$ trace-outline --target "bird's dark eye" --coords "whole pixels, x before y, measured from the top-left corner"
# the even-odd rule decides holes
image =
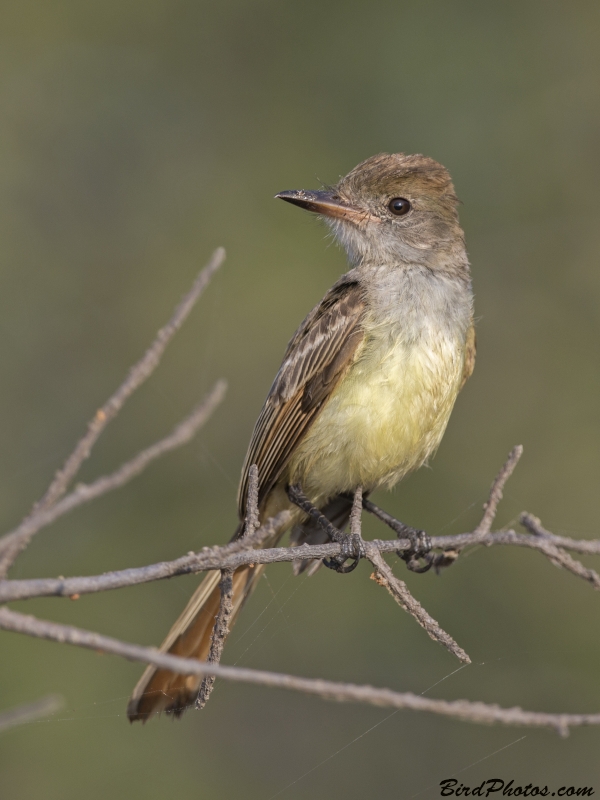
[[[407,199],[398,197],[400,198],[394,198],[389,202],[388,207],[391,213],[397,216],[401,216],[407,214],[411,209],[411,203]]]

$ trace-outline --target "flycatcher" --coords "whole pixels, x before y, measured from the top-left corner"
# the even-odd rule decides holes
[[[393,485],[426,462],[440,443],[458,393],[474,369],[475,353],[472,288],[463,232],[459,224],[456,197],[449,173],[441,164],[421,155],[379,154],[358,165],[334,187],[318,191],[283,191],[277,197],[323,217],[347,253],[351,266],[301,324],[288,345],[284,358],[255,426],[242,471],[238,497],[240,520],[245,515],[249,468],[256,463],[259,476],[259,510],[262,523],[284,509],[293,509],[293,541],[325,541],[324,532],[290,499],[289,488],[298,485],[311,502],[340,530],[348,523],[354,491],[360,486],[365,493]],[[220,598],[218,570],[207,575],[164,641],[160,650],[205,661]],[[135,688],[128,706],[128,718],[145,720],[161,710],[179,714],[196,700],[200,679],[149,666]],[[242,566],[233,575],[233,620],[256,584],[264,566]],[[278,530],[264,546],[273,547],[286,530]]]

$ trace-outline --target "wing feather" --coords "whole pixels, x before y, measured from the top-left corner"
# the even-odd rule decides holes
[[[306,318],[288,345],[282,364],[256,423],[244,464],[238,497],[240,516],[244,516],[250,465],[257,464],[259,473],[259,504],[263,501],[284,471],[294,451],[321,408],[354,358],[364,336],[362,324],[365,308],[365,300],[360,284],[349,274],[340,279]]]
[[[461,390],[472,374],[474,369],[476,356],[476,334],[474,324],[473,322],[467,334],[465,353],[465,358],[462,382],[460,388]]]

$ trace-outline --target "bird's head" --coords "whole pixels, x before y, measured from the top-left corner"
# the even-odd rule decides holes
[[[433,267],[464,250],[464,237],[458,221],[457,200],[449,173],[440,163],[421,155],[379,154],[368,159],[357,166],[335,186],[316,191],[296,190],[280,192],[277,197],[322,216],[330,226],[354,264],[409,263],[423,263]]]

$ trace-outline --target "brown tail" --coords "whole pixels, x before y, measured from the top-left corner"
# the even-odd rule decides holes
[[[220,571],[209,572],[197,589],[161,646],[160,651],[184,657],[207,660],[213,626],[220,602]],[[177,674],[164,669],[148,666],[133,691],[126,711],[130,721],[145,720],[163,711],[172,712],[178,717],[196,700],[201,680],[198,676]],[[241,567],[233,574],[233,608],[230,625],[234,622],[245,601],[251,593],[264,569],[263,565]]]

